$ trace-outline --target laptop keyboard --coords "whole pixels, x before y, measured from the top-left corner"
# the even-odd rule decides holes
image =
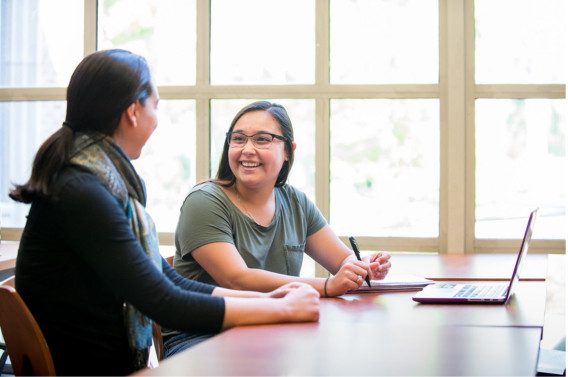
[[[479,297],[494,298],[498,298],[503,296],[506,291],[507,286],[501,285],[464,285],[453,297],[475,298]]]

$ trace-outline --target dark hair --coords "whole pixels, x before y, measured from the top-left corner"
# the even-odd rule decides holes
[[[147,98],[152,94],[152,84],[150,71],[146,61],[143,57],[124,50],[115,49],[95,52],[87,56],[79,63],[71,77],[67,91],[67,107],[66,118],[63,126],[48,138],[40,147],[35,157],[30,178],[26,184],[16,186],[9,194],[13,200],[29,204],[37,195],[49,195],[48,188],[52,179],[69,161],[74,132],[93,131],[112,136],[119,124],[122,113],[132,104],[138,100],[144,106]]]
[[[294,149],[292,145],[294,138],[292,124],[285,108],[281,105],[265,101],[257,101],[246,106],[238,112],[232,121],[228,131],[232,132],[237,121],[245,114],[255,111],[266,111],[271,114],[274,119],[279,123],[282,134],[286,138],[285,145],[285,149],[288,156],[288,161],[285,161],[276,180],[275,187],[282,187],[286,182],[294,161]],[[236,178],[230,168],[228,157],[228,151],[229,147],[227,142],[225,142],[215,181],[219,184],[225,187],[230,187],[236,182]]]

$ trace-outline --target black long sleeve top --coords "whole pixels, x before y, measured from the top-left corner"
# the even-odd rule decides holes
[[[131,358],[123,316],[123,303],[128,302],[161,325],[173,330],[209,333],[215,333],[221,330],[225,309],[224,298],[210,295],[215,287],[186,279],[177,274],[162,257],[162,273],[148,259],[130,227],[127,217],[114,198],[95,175],[75,167],[68,167],[60,172],[51,186],[51,196],[38,198],[33,201],[22,236],[16,264],[16,288],[36,319],[47,340],[58,374],[124,375],[133,372]]]

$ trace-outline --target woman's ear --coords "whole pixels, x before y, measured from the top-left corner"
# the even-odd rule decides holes
[[[132,125],[132,126],[136,127],[137,125],[136,110],[135,112],[136,106],[136,102],[134,102],[124,111],[123,115],[128,124]]]
[[[297,150],[296,149],[296,144],[295,142],[291,142],[292,150],[293,151]],[[287,155],[286,162],[289,161],[290,156]]]

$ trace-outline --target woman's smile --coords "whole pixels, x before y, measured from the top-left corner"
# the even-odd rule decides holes
[[[260,166],[261,164],[259,162],[245,161],[241,161],[240,163],[243,167],[248,168],[255,168]]]

